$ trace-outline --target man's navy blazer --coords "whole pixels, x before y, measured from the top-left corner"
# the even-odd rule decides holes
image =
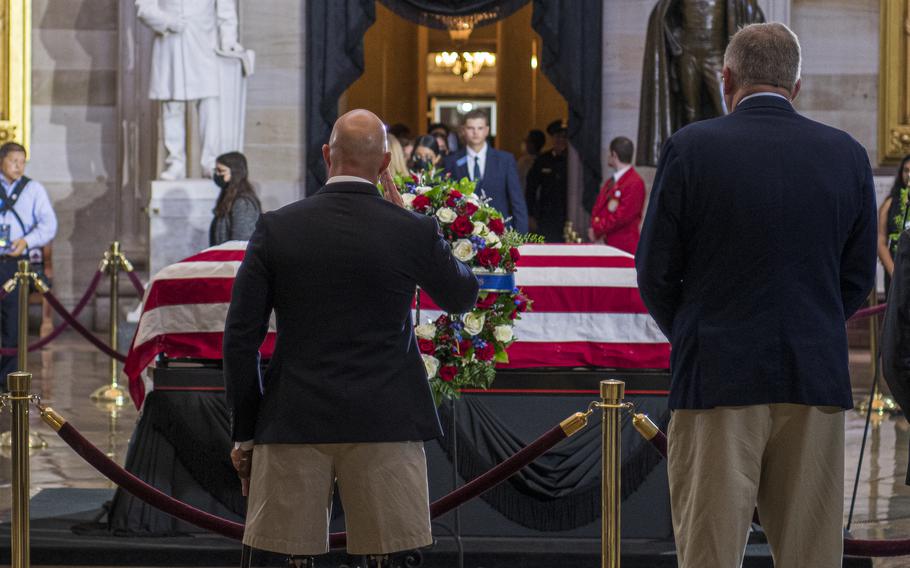
[[[487,197],[491,198],[490,205],[502,213],[505,218],[512,217],[511,226],[516,230],[522,233],[528,232],[528,212],[523,190],[518,177],[516,161],[510,153],[498,150],[488,145],[486,160],[482,179],[475,191],[483,191]],[[468,172],[469,162],[466,149],[463,148],[445,158],[445,171],[450,174],[456,179],[470,177]]]
[[[385,200],[374,185],[363,182],[340,182],[327,185],[315,195],[261,216],[234,282],[224,335],[224,368],[227,399],[232,416],[232,436],[235,441],[255,439],[256,443],[340,443],[430,440],[442,434],[411,320],[411,304],[418,284],[445,311],[462,314],[474,307],[479,283],[468,267],[454,258],[434,219],[409,212]],[[258,351],[265,337],[273,309],[277,331],[275,350],[264,376],[260,378]]]
[[[872,173],[864,148],[846,133],[800,116],[785,99],[768,94],[742,101],[731,115],[688,125],[671,137],[663,147],[636,259],[641,297],[672,345],[670,407],[693,409],[774,403],[852,407],[845,321],[862,305],[874,283],[876,255],[876,213]]]

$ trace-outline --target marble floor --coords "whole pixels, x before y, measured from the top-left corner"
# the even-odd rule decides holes
[[[30,355],[29,368],[34,374],[32,391],[41,395],[42,399],[57,410],[90,440],[122,464],[124,460],[128,441],[138,414],[131,404],[115,410],[97,406],[89,400],[90,392],[110,381],[110,364],[108,359],[79,337],[72,334],[65,334],[46,349]],[[856,538],[910,538],[910,487],[904,484],[910,445],[910,424],[902,417],[875,416],[870,429],[851,528]],[[32,492],[54,487],[111,488],[110,483],[73,453],[37,416],[31,416],[31,427],[47,441],[47,448],[35,451],[31,460]],[[864,427],[864,415],[852,410],[847,417],[846,448],[845,510],[849,510],[851,495]],[[857,351],[851,354],[851,371],[857,402],[866,399],[871,384],[868,352]],[[10,511],[10,465],[8,448],[0,448],[0,521],[8,520]],[[876,560],[875,567],[892,568],[910,565],[910,558]],[[9,430],[9,412],[3,411],[0,415],[0,431]]]

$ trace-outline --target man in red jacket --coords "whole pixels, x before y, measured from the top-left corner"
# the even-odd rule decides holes
[[[631,165],[634,154],[634,146],[631,140],[625,137],[617,137],[610,142],[608,165],[616,171],[603,186],[592,211],[591,222],[588,234],[590,240],[612,246],[634,254],[638,244],[640,234],[639,230],[645,197],[645,186],[643,180]]]

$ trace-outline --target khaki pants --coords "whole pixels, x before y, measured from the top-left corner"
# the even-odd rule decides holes
[[[668,469],[674,530],[680,568],[733,568],[741,566],[754,508],[757,504],[761,522],[771,548],[775,568],[829,568],[842,566],[843,535],[844,413],[840,408],[782,404],[673,411],[668,433]]]
[[[250,490],[243,543],[254,548],[291,555],[315,555],[329,552],[328,529],[331,516],[333,485],[336,479],[345,513],[348,552],[352,554],[383,554],[432,545],[424,442],[410,442],[327,444],[270,444],[254,446]]]

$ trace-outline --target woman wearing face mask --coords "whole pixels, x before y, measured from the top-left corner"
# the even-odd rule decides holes
[[[910,154],[903,158],[897,172],[889,196],[884,200],[879,208],[878,243],[878,255],[885,271],[885,285],[886,295],[890,285],[891,276],[894,268],[894,259],[900,234],[910,227]]]
[[[262,206],[252,186],[248,180],[247,160],[240,152],[230,152],[217,157],[213,179],[221,190],[214,209],[214,218],[210,227],[209,235],[210,247],[232,240],[248,241],[254,230]]]
[[[430,135],[423,135],[416,140],[411,158],[412,169],[416,172],[426,171],[438,165],[440,157],[440,150],[436,139]]]

